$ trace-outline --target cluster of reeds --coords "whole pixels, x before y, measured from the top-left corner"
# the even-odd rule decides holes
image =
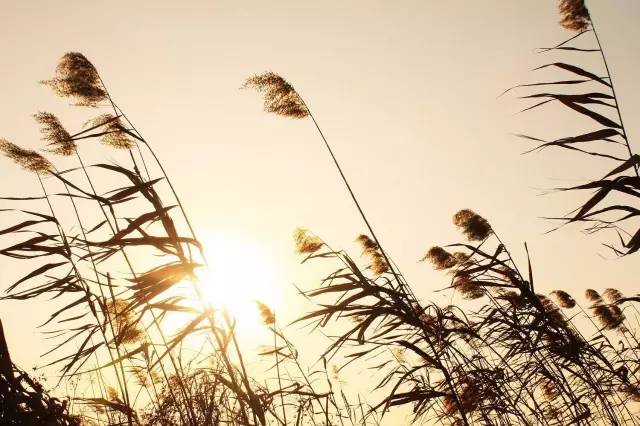
[[[46,354],[49,365],[60,365],[61,381],[73,378],[91,383],[91,395],[71,395],[71,407],[82,414],[83,421],[110,424],[276,424],[332,422],[338,417],[361,423],[354,407],[363,406],[336,399],[328,382],[318,386],[299,362],[297,352],[276,324],[275,316],[266,305],[259,304],[266,325],[273,332],[274,346],[261,355],[272,358],[278,388],[271,389],[248,372],[235,333],[235,319],[223,310],[216,310],[206,301],[196,271],[207,263],[185,210],[154,151],[111,96],[96,68],[80,52],[64,54],[52,79],[42,82],[64,98],[69,98],[92,113],[81,131],[69,132],[56,115],[44,111],[34,115],[46,144],[41,151],[26,149],[4,139],[0,141],[0,150],[6,157],[33,175],[41,190],[40,195],[2,197],[12,207],[1,211],[15,223],[0,231],[5,245],[0,254],[11,258],[29,261],[33,270],[7,287],[4,299],[22,300],[49,298],[60,302],[43,326],[55,344]],[[101,160],[90,164],[86,159],[97,149],[88,145],[95,140],[107,146],[107,156],[117,158],[118,163]],[[183,349],[194,339],[203,339],[202,349],[194,356]],[[183,324],[176,333],[167,333],[168,320]],[[65,157],[66,170],[55,168],[55,156]],[[292,99],[280,104],[293,115]],[[292,364],[298,373],[289,374],[287,364]]]
[[[306,260],[330,261],[339,266],[314,289],[302,293],[317,304],[317,308],[297,320],[318,329],[333,323],[343,324],[340,332],[322,355],[323,359],[345,359],[343,368],[353,363],[381,371],[376,388],[385,395],[371,410],[383,414],[396,405],[412,405],[415,420],[446,424],[542,424],[557,425],[580,424],[635,424],[640,421],[633,401],[638,401],[638,340],[634,325],[637,321],[636,297],[625,297],[616,289],[605,289],[603,298],[596,290],[587,290],[585,296],[590,305],[583,309],[567,291],[556,290],[547,295],[536,292],[530,260],[523,273],[489,222],[469,209],[460,210],[453,219],[468,241],[429,249],[422,260],[431,262],[434,268],[449,272],[453,278],[449,290],[472,303],[462,302],[445,306],[418,300],[396,265],[392,263],[383,249],[329,145],[307,105],[288,82],[268,74],[250,79],[251,85],[268,94],[264,110],[295,118],[311,117],[372,237],[362,235],[356,238],[369,262],[363,267],[344,250],[334,250],[322,240],[302,229],[295,232],[297,250]],[[636,158],[630,151],[610,76],[600,77],[574,65],[556,61],[540,68],[558,68],[584,78],[532,84],[525,87],[566,85],[592,83],[607,86],[612,94],[598,92],[575,94],[540,93],[527,97],[541,100],[530,109],[556,101],[605,127],[582,135],[548,142],[538,147],[559,146],[620,162],[603,180],[570,189],[597,189],[596,194],[566,221],[595,221],[592,231],[617,224],[600,217],[614,210],[628,213],[620,221],[636,217],[636,209],[623,205],[594,208],[613,190],[637,197],[637,177],[620,175],[633,169],[637,176]],[[594,30],[584,1],[560,1],[561,25],[582,34]],[[628,159],[576,147],[578,143],[600,141],[627,148]],[[280,98],[293,99],[307,110],[305,114],[291,114],[279,109]],[[618,112],[619,124],[584,105],[612,108]],[[603,52],[599,49],[579,49],[564,42],[545,51]],[[637,251],[637,232],[627,241],[622,240],[626,255]]]
[[[28,375],[13,363],[5,339],[2,323],[0,321],[0,423],[4,425],[27,425],[77,426],[81,424],[81,418],[69,414],[67,403],[49,395],[41,384]]]
[[[449,290],[474,304],[464,302],[443,306],[418,300],[403,288],[407,286],[399,272],[378,274],[373,264],[363,268],[344,251],[330,249],[327,244],[308,250],[309,244],[299,246],[306,259],[330,260],[340,266],[315,289],[305,292],[306,296],[317,302],[318,308],[298,320],[323,328],[332,322],[343,322],[343,331],[322,354],[329,359],[339,354],[352,363],[369,363],[381,372],[376,387],[387,395],[373,407],[383,413],[395,405],[412,404],[415,420],[439,421],[445,424],[541,424],[556,425],[579,424],[635,424],[640,421],[632,401],[638,401],[640,386],[637,375],[640,352],[634,325],[638,319],[636,310],[618,290],[606,289],[602,298],[595,290],[587,290],[586,297],[591,304],[584,309],[564,290],[556,290],[547,295],[535,291],[531,262],[525,265],[524,272],[514,263],[511,254],[485,219],[469,210],[463,210],[454,215],[454,223],[462,228],[469,241],[430,249],[424,257],[435,269],[448,271],[452,278]]]
[[[566,76],[516,86],[510,90],[520,88],[544,88],[541,92],[524,95],[520,98],[536,102],[522,111],[529,111],[556,104],[578,117],[584,118],[590,124],[584,133],[569,136],[544,138],[525,135],[517,135],[539,144],[528,152],[559,148],[598,158],[609,163],[606,174],[575,186],[555,188],[559,191],[590,192],[588,198],[565,216],[553,218],[565,223],[584,222],[588,234],[610,229],[617,234],[617,242],[604,244],[620,256],[630,254],[640,249],[640,231],[638,201],[640,157],[633,152],[624,123],[610,68],[593,21],[583,0],[562,0],[560,4],[561,26],[578,33],[552,47],[538,49],[540,54],[561,56],[556,60],[537,67],[534,71],[562,71]]]

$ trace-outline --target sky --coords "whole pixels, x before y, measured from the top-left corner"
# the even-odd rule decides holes
[[[41,109],[59,114],[63,122],[78,123],[86,113],[68,106],[36,82],[50,77],[59,57],[67,51],[81,51],[94,63],[115,99],[154,147],[211,254],[240,253],[225,263],[237,266],[245,248],[255,265],[241,272],[257,294],[271,297],[280,318],[288,322],[307,308],[293,287],[312,288],[322,278],[317,268],[299,264],[300,258],[294,254],[291,233],[296,226],[308,228],[336,247],[360,254],[353,239],[366,230],[310,120],[292,120],[264,113],[259,95],[240,88],[247,77],[270,69],[288,79],[307,102],[330,143],[386,251],[391,254],[420,297],[444,302],[448,295],[433,292],[446,286],[448,278],[418,261],[430,246],[462,240],[450,219],[460,208],[471,208],[487,218],[521,262],[524,258],[523,242],[528,242],[539,292],[560,288],[580,294],[586,288],[616,287],[627,293],[637,292],[636,258],[614,259],[602,245],[605,235],[588,236],[571,226],[546,235],[552,224],[540,218],[566,213],[582,198],[563,194],[540,195],[545,189],[574,183],[601,174],[601,163],[560,152],[520,155],[531,146],[513,136],[516,132],[545,137],[563,136],[581,124],[572,114],[553,109],[516,115],[525,104],[512,93],[498,97],[506,88],[538,78],[529,71],[547,60],[534,51],[571,36],[559,26],[555,0],[411,1],[163,1],[0,1],[3,23],[0,27],[0,52],[3,62],[0,84],[0,136],[33,148],[43,147],[31,114]],[[630,140],[640,132],[640,98],[635,96],[640,53],[636,43],[640,38],[640,3],[633,0],[587,2],[609,60]],[[40,363],[37,356],[49,347],[37,328],[52,307],[46,302],[0,302],[0,312],[14,360],[25,367]],[[4,160],[0,165],[3,195],[25,194],[36,189],[26,174]],[[0,280],[6,287],[20,275],[14,260],[1,259]],[[305,345],[309,335],[292,329]]]

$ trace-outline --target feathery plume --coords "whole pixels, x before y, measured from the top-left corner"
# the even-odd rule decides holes
[[[555,290],[550,293],[554,298],[557,304],[561,307],[566,309],[570,309],[576,306],[576,301],[567,292],[560,290]]]
[[[460,228],[467,238],[472,241],[484,241],[492,232],[490,224],[482,217],[471,210],[467,209],[463,209],[456,213],[453,218],[453,223]]]
[[[612,330],[617,328],[622,325],[625,318],[620,308],[616,305],[611,305],[597,304],[592,306],[592,310],[595,317],[605,329]]]
[[[363,251],[362,252],[363,255],[367,255],[371,261],[371,268],[375,275],[380,275],[389,271],[389,268],[386,261],[384,257],[380,251],[378,244],[369,237],[361,234],[357,237],[356,241],[361,245]]]
[[[557,305],[550,299],[544,295],[539,294],[536,295],[544,310],[547,316],[552,321],[557,324],[561,324],[565,323],[565,319]]]
[[[46,150],[57,155],[68,156],[74,154],[76,149],[76,145],[68,131],[64,128],[57,117],[53,114],[46,112],[40,112],[33,115],[35,119],[41,126],[42,140],[47,141],[50,148]]]
[[[585,292],[585,297],[590,301],[598,304],[603,303],[603,299],[602,298],[598,292],[592,289],[587,289]]]
[[[160,383],[161,379],[160,375],[154,370],[149,370],[145,367],[139,366],[133,366],[129,368],[129,372],[133,375],[138,385],[142,387],[147,387],[154,383]]]
[[[612,288],[608,288],[604,290],[603,294],[606,299],[611,303],[615,303],[619,301],[623,296],[623,295],[619,290]]]
[[[450,269],[458,264],[458,259],[453,255],[441,247],[435,246],[430,248],[424,256],[419,260],[423,262],[428,260],[432,263],[433,267],[437,270]]]
[[[142,341],[144,337],[144,333],[137,325],[133,317],[133,311],[128,309],[128,304],[125,300],[119,299],[111,300],[107,305],[107,312],[115,326],[115,341],[121,344],[130,344]]]
[[[371,258],[371,268],[375,275],[380,275],[389,271],[388,265],[383,256],[379,253],[375,253]]]
[[[45,157],[33,150],[24,149],[4,139],[0,138],[0,151],[7,157],[26,170],[34,173],[43,174],[49,173],[53,166]]]
[[[280,76],[272,72],[266,72],[259,75],[255,75],[247,79],[242,88],[252,88],[263,94],[264,98],[264,110],[275,114],[298,119],[304,118],[308,116],[309,112],[302,99],[293,87],[293,86]]]
[[[256,301],[256,304],[260,313],[262,321],[264,325],[273,325],[275,322],[275,313],[265,304],[259,301]]]
[[[463,274],[456,276],[452,286],[456,290],[461,294],[464,299],[470,300],[474,300],[480,298],[484,296],[484,291],[480,284],[473,280],[466,274]]]
[[[312,254],[319,250],[324,244],[321,239],[316,236],[309,235],[308,231],[303,228],[296,228],[293,233],[295,242],[296,252],[300,254]]]
[[[106,388],[107,396],[110,401],[115,401],[119,400],[118,393],[118,392],[115,388],[111,386],[107,386]]]
[[[590,17],[589,12],[585,4],[584,0],[560,0],[559,5],[559,11],[561,16],[561,20],[560,22],[561,26],[567,29],[575,31],[583,31],[587,29],[590,22]]]
[[[116,117],[111,114],[103,114],[89,121],[84,125],[88,125],[91,127],[102,127],[101,131],[103,134],[101,137],[101,142],[106,145],[116,149],[123,149],[128,150],[134,148],[134,143],[127,133],[125,132],[125,128],[120,121],[120,117]]]
[[[97,107],[98,103],[107,99],[107,93],[101,82],[98,72],[91,62],[83,55],[77,52],[69,52],[62,57],[56,68],[54,77],[50,80],[41,81],[41,83],[50,87],[61,97],[73,98],[78,102],[74,105],[81,106]]]
[[[500,292],[496,299],[504,300],[514,307],[518,309],[527,306],[528,302],[521,294],[515,291],[510,290],[506,291]]]
[[[362,254],[368,254],[372,252],[377,252],[379,248],[377,243],[374,241],[369,237],[367,235],[361,234],[356,239],[356,240],[361,246],[363,250]]]
[[[629,399],[630,399],[635,402],[640,402],[640,387],[637,385],[623,385],[621,391],[627,395]]]

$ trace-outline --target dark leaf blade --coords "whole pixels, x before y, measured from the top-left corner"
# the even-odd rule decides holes
[[[533,70],[539,70],[550,67],[556,67],[562,69],[580,76],[585,77],[591,80],[596,81],[608,87],[612,86],[602,78],[584,69],[577,66],[561,62],[553,62],[555,63],[546,64],[536,68]]]

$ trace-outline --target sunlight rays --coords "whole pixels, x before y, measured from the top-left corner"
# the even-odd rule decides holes
[[[200,269],[197,274],[201,281],[207,303],[218,309],[226,309],[237,321],[236,329],[242,338],[256,337],[264,332],[256,300],[266,304],[276,312],[280,311],[282,302],[282,284],[276,261],[263,245],[243,235],[217,231],[204,233],[202,237],[210,267]]]

